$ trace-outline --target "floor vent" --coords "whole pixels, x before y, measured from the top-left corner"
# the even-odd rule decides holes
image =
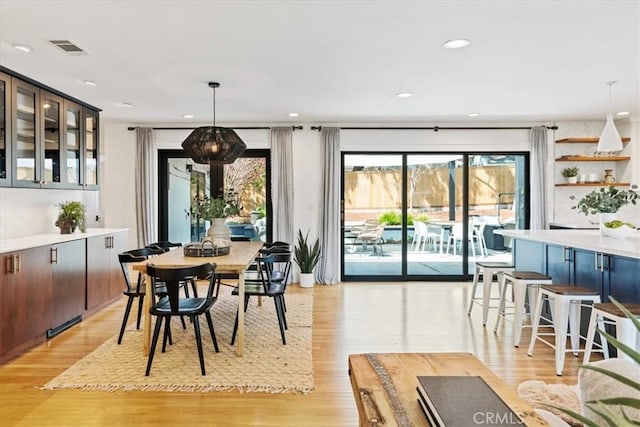
[[[47,330],[46,334],[47,340],[59,334],[69,328],[78,323],[82,321],[82,317],[83,316],[79,315],[71,319],[56,327]]]
[[[82,49],[72,42],[68,40],[50,40],[50,43],[67,53],[77,55],[83,55],[88,53]]]

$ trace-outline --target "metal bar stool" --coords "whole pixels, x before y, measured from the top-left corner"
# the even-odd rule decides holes
[[[535,342],[539,340],[555,349],[556,373],[559,377],[562,373],[566,351],[570,351],[577,356],[579,349],[579,341],[581,337],[579,332],[580,324],[580,310],[584,302],[600,303],[600,297],[599,292],[591,289],[569,285],[542,285],[539,290],[532,327],[532,335],[527,355],[532,356]],[[539,333],[541,315],[544,301],[552,303],[552,319],[548,319],[551,323],[542,327],[553,327],[553,333]],[[571,351],[566,349],[567,326],[570,330]],[[544,336],[555,336],[554,345],[546,340]]]
[[[631,348],[638,349],[638,331],[630,318],[626,317],[624,313],[614,303],[597,303],[593,305],[586,340],[583,364],[589,363],[591,352],[602,352],[605,359],[609,358],[608,345],[601,333],[600,336],[601,342],[600,344],[594,343],[596,327],[603,331],[605,324],[615,324],[617,340]],[[640,304],[624,304],[624,307],[636,317],[640,317]],[[625,358],[632,361],[632,359],[624,353],[619,351],[619,357]],[[598,349],[593,349],[594,344]]]
[[[499,285],[500,289],[500,304],[499,313],[493,333],[497,333],[500,322],[505,316],[506,288],[511,283],[514,300],[514,315],[513,326],[514,346],[518,348],[521,338],[524,320],[525,308],[525,294],[528,293],[529,299],[529,314],[535,312],[535,303],[537,300],[538,288],[542,285],[552,285],[552,277],[540,273],[528,271],[513,271],[503,273],[501,278],[503,282]]]
[[[499,308],[499,306],[490,306],[491,300],[499,300],[499,298],[491,298],[491,290],[493,282],[493,274],[497,275],[498,280],[498,284],[502,283],[501,278],[502,274],[506,272],[510,272],[514,270],[514,264],[506,262],[476,262],[472,290],[467,314],[471,315],[474,303],[483,307],[483,327],[487,322],[489,308]],[[480,274],[483,278],[482,285],[482,297],[476,297],[476,293]]]

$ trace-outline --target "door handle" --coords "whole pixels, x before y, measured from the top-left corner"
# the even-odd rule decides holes
[[[51,248],[50,255],[50,260],[51,264],[57,264],[58,262],[58,252],[57,248]]]
[[[569,256],[568,256],[570,248],[565,246],[564,248],[563,246],[563,263],[569,262],[570,260]]]
[[[13,255],[5,257],[5,271],[10,274],[15,273],[15,255]]]
[[[598,261],[598,255],[599,255],[596,251],[594,254],[594,268],[597,272],[599,270]]]
[[[15,273],[16,273],[20,272],[21,266],[21,256],[19,255],[14,255],[15,259],[14,264]]]

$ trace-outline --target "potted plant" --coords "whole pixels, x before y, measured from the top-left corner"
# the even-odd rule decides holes
[[[636,205],[637,201],[640,196],[636,190],[638,185],[632,185],[631,188],[622,190],[613,186],[602,187],[589,193],[582,197],[572,209],[577,209],[582,213],[586,215],[593,215],[598,214],[600,218],[600,229],[602,230],[605,222],[609,222],[615,220],[615,215],[621,207],[629,204]],[[576,200],[575,195],[571,195],[569,199]]]
[[[320,258],[320,246],[319,239],[316,239],[312,246],[310,245],[308,240],[309,230],[304,236],[300,230],[298,230],[297,237],[297,242],[294,249],[294,260],[300,269],[300,278],[299,282],[301,287],[312,287],[314,284],[314,278],[313,271]]]
[[[55,225],[59,227],[61,234],[69,234],[74,232],[77,227],[79,228],[81,232],[86,232],[86,207],[82,202],[76,201],[66,201],[56,204],[59,208],[59,213]]]
[[[576,166],[571,166],[563,169],[562,172],[563,177],[565,177],[567,183],[577,183],[577,178],[579,170],[580,169]]]

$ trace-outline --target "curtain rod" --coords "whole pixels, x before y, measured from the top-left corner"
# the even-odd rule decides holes
[[[196,128],[192,127],[153,127],[150,129],[157,130],[192,130]],[[232,129],[237,130],[269,130],[273,127],[232,127]],[[291,126],[293,131],[298,130],[303,130],[303,126]],[[127,127],[128,131],[133,131],[140,127]]]
[[[533,127],[444,127],[434,126],[432,127],[338,127],[342,130],[432,130],[437,133],[440,130],[529,130]],[[309,129],[321,131],[322,126],[311,126]],[[557,130],[559,127],[555,126],[543,126],[550,130]]]

